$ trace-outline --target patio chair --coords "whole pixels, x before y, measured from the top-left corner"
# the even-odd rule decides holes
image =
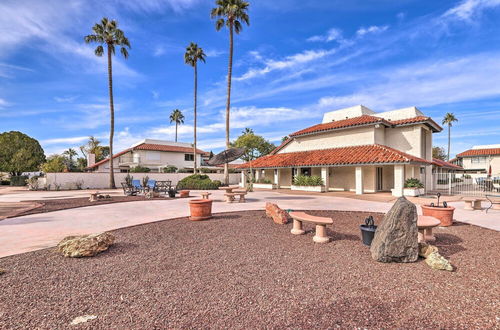
[[[159,193],[162,193],[167,194],[168,192],[171,188],[171,181],[169,180],[165,180],[167,181],[156,181],[155,191]]]
[[[148,180],[147,185],[147,187],[145,187],[148,191],[150,190],[155,191],[156,184],[156,180]]]
[[[136,196],[138,192],[140,192],[137,188],[132,185],[128,185],[126,182],[122,182],[121,185],[123,189],[125,195],[128,196]]]
[[[142,192],[143,190],[143,188],[140,182],[140,180],[132,180],[132,185],[138,192]]]

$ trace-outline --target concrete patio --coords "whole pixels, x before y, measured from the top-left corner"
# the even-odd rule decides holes
[[[188,204],[189,198],[177,199],[172,200],[142,201],[101,205],[56,211],[5,219],[0,221],[0,257],[41,249],[55,246],[64,236],[86,234],[111,230],[152,222],[188,216],[189,212]],[[213,191],[211,196],[214,200],[213,207],[213,213],[252,210],[263,210],[266,202],[274,202],[284,209],[305,210],[338,210],[353,211],[386,212],[391,208],[393,202],[388,202],[365,200],[335,196],[331,194],[288,194],[283,192],[257,191],[248,194],[247,203],[234,203],[230,204],[223,202],[223,191]],[[463,202],[449,202],[456,207],[454,220],[500,231],[500,211],[467,211],[463,210]],[[78,197],[88,197],[89,191],[31,192],[27,191],[23,192],[19,191],[15,194],[6,194],[0,195],[0,202],[17,202],[27,200],[35,200]],[[102,193],[119,195],[123,193],[119,190],[109,191],[104,189]],[[196,197],[200,196],[200,192],[192,191],[192,195]],[[438,228],[437,231],[446,231],[446,228]],[[359,219],[360,223],[365,219]]]

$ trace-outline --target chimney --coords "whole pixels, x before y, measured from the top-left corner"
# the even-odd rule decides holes
[[[87,167],[89,167],[95,164],[96,163],[95,158],[95,154],[91,153],[88,153],[87,158]]]

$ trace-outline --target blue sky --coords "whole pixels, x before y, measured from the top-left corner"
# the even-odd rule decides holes
[[[324,112],[362,103],[377,112],[415,105],[439,123],[446,112],[454,112],[460,121],[452,129],[452,155],[474,145],[500,143],[500,0],[429,1],[403,0],[325,0],[250,0],[251,25],[236,36],[235,47],[231,139],[236,138],[244,128],[249,127],[277,144],[283,135],[320,122]],[[111,0],[105,1],[83,0],[2,0],[0,7],[0,131],[19,130],[39,140],[48,155],[83,144],[90,134],[107,143],[109,127],[109,113],[105,59],[95,57],[92,46],[83,44],[83,36],[91,32],[92,25],[104,16],[117,20],[132,44],[128,61],[116,56],[114,63],[116,118],[115,152],[143,138],[174,139],[174,128],[167,119],[172,109],[180,108],[186,116],[186,123],[180,129],[180,141],[192,142],[193,69],[183,63],[184,48],[193,40],[208,54],[207,62],[199,66],[199,106],[198,143],[203,149],[218,151],[224,146],[224,118],[228,39],[227,30],[216,32],[209,13],[215,1],[193,0]],[[446,131],[434,135],[434,145],[445,146],[447,136]]]

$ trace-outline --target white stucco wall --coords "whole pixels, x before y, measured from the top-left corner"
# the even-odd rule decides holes
[[[70,172],[66,173],[46,173],[46,183],[51,185],[51,189],[55,190],[55,183],[59,184],[63,190],[70,189],[76,189],[75,181],[83,181],[83,189],[104,189],[109,187],[109,173],[91,173]],[[173,185],[177,184],[181,179],[192,174],[188,173],[131,173],[134,179],[143,180],[141,179],[147,175],[151,180],[171,180]],[[127,173],[115,173],[115,181],[117,188],[121,188],[121,182],[124,182]],[[239,184],[240,173],[231,173],[229,176],[229,184]],[[224,183],[224,174],[209,173],[211,174],[206,174],[213,180],[218,180]]]

